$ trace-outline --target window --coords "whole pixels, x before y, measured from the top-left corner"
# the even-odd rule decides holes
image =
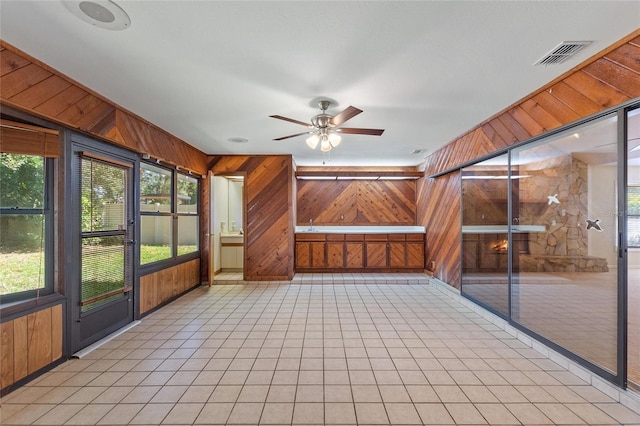
[[[166,168],[141,162],[140,179],[140,199],[141,229],[140,264],[144,265],[170,259],[199,251],[199,206],[198,202],[199,182],[197,178]]]
[[[627,190],[628,204],[627,213],[628,217],[627,224],[627,239],[629,247],[640,248],[640,185],[635,185],[629,184]]]
[[[50,195],[52,191],[52,160],[41,156],[9,153],[0,153],[0,297],[3,302],[40,295],[52,292],[52,210],[50,206]]]
[[[198,214],[198,180],[190,176],[178,172],[177,177],[178,184],[177,189],[178,234],[178,248],[177,246],[178,255],[181,255],[198,251],[198,225],[199,221]]]

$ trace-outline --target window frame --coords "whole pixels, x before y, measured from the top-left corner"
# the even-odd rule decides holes
[[[201,248],[199,238],[197,238],[197,250],[180,255],[178,255],[178,244],[179,228],[178,221],[179,217],[197,217],[198,227],[196,231],[196,236],[199,235],[201,211],[201,190],[202,180],[199,175],[193,175],[183,171],[178,167],[173,167],[154,161],[140,161],[137,183],[137,202],[139,207],[142,195],[141,186],[142,168],[147,165],[167,171],[171,174],[170,208],[170,212],[139,211],[139,224],[141,224],[142,218],[146,216],[157,217],[170,217],[172,228],[171,256],[157,261],[141,264],[142,243],[139,244],[138,257],[137,262],[142,275],[154,272],[189,260],[196,259],[200,257]],[[197,186],[197,210],[195,213],[185,212],[178,213],[178,175],[180,174],[195,179]],[[138,225],[139,233],[138,241],[142,241],[142,227]]]
[[[640,222],[640,212],[631,214],[627,207],[627,247],[631,249],[640,249],[640,238],[638,238],[637,242],[631,242],[631,230],[630,221],[632,218]],[[632,188],[634,189],[636,194],[640,197],[640,183],[633,183],[635,184],[628,183],[626,191],[627,193],[627,206],[628,204],[629,196]],[[639,232],[636,234],[640,236],[640,223],[638,227]]]
[[[0,208],[0,215],[42,215],[44,222],[44,231],[43,235],[44,241],[43,247],[44,253],[44,275],[43,286],[38,288],[0,295],[0,306],[11,304],[52,294],[54,293],[55,239],[55,212],[53,207],[55,186],[54,183],[55,158],[28,154],[15,154],[18,155],[29,155],[43,158],[43,176],[44,180],[43,187],[43,203],[41,208]]]

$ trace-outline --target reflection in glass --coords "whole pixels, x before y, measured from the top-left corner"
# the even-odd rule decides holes
[[[506,316],[509,312],[508,274],[508,236],[507,232],[508,218],[508,158],[506,154],[462,169],[462,293]]]
[[[640,108],[628,113],[627,142],[628,155],[627,168],[627,238],[629,250],[627,256],[628,261],[627,274],[628,317],[627,322],[627,331],[628,381],[636,390],[640,390]]]
[[[183,213],[198,214],[198,180],[192,177],[178,173],[178,192],[177,196],[178,200],[178,213]]]
[[[172,171],[154,166],[150,164],[141,163],[140,168],[140,202],[142,211],[156,211],[171,212],[172,176]]]
[[[512,216],[514,237],[518,234],[522,240],[521,248],[512,252],[512,319],[549,340],[615,374],[617,363],[617,203],[616,199],[617,159],[617,125],[615,116],[609,116],[564,133],[512,150],[511,165],[513,173],[522,178],[512,180]]]
[[[91,232],[115,230],[123,229],[125,224],[125,197],[126,173],[124,169],[87,158],[82,158],[81,163],[81,220],[83,232]]]

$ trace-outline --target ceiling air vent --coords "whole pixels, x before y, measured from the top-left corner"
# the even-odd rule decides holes
[[[417,149],[413,151],[410,153],[413,155],[418,155],[426,152],[426,149]]]
[[[554,65],[563,63],[568,59],[573,56],[583,48],[591,44],[593,41],[564,41],[536,62],[534,65]]]

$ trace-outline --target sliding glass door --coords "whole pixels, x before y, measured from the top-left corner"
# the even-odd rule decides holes
[[[628,385],[638,391],[640,390],[640,109],[636,109],[627,113],[627,203],[627,340],[627,351]]]
[[[502,154],[461,169],[461,232],[462,294],[562,353],[621,386],[640,392],[640,108],[637,102],[568,129],[509,149]]]
[[[517,250],[512,250],[511,320],[545,339],[597,366],[613,377],[618,374],[618,326],[619,322],[618,301],[618,169],[617,116],[613,114],[583,126],[512,150],[511,163],[516,179],[511,180],[513,190],[512,211],[512,238],[522,241]]]

